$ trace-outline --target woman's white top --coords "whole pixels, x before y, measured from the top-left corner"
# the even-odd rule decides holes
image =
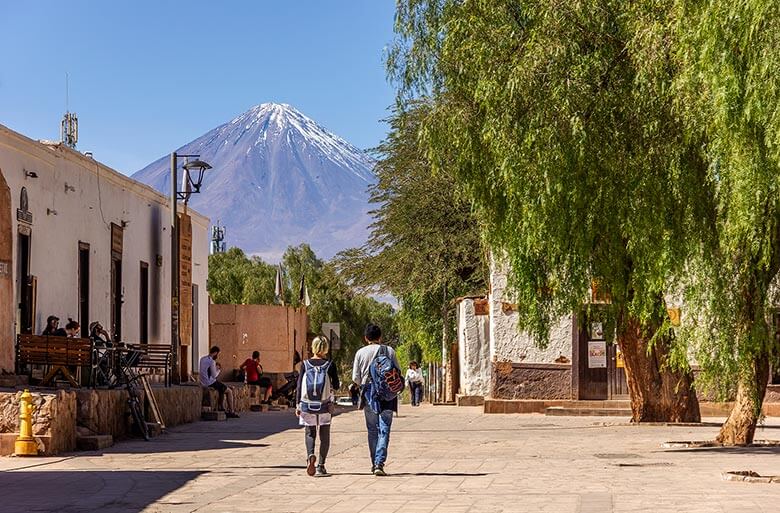
[[[405,380],[411,383],[423,383],[423,378],[421,370],[418,369],[416,370],[409,368],[406,373]]]

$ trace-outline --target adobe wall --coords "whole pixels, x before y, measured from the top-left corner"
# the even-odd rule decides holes
[[[12,261],[13,239],[11,209],[11,198],[10,189],[3,175],[2,169],[0,169],[0,374],[4,371],[13,372],[14,368],[14,322],[13,271]]]
[[[238,368],[255,350],[260,351],[260,360],[266,373],[278,373],[291,372],[294,351],[301,348],[305,343],[308,324],[306,309],[275,305],[209,305],[210,344],[219,346],[221,350],[219,361],[223,370],[219,379],[230,382],[233,378],[229,370]]]
[[[491,369],[489,334],[489,315],[476,315],[474,300],[468,298],[462,300],[458,305],[458,328],[460,388],[459,393],[468,396],[488,396],[490,391]]]

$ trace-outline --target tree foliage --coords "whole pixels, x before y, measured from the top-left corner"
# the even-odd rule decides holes
[[[283,296],[285,304],[301,308],[300,291],[301,276],[305,276],[305,282],[311,301],[308,311],[311,332],[319,334],[323,322],[341,322],[341,349],[332,352],[333,359],[344,375],[350,373],[353,354],[363,345],[363,329],[368,322],[375,322],[383,328],[385,340],[392,344],[397,344],[398,338],[395,315],[393,308],[351,288],[337,272],[333,264],[320,260],[308,244],[287,248],[282,258],[283,278]],[[275,304],[275,278],[278,267],[266,263],[257,257],[247,257],[239,248],[231,248],[227,252],[210,255],[208,292],[215,303],[252,304]]]
[[[378,161],[375,169],[378,180],[371,190],[371,202],[377,205],[369,239],[363,247],[340,253],[337,263],[341,272],[354,284],[364,289],[390,293],[401,300],[400,327],[409,358],[423,358],[430,361],[440,358],[444,323],[452,316],[451,299],[466,293],[483,292],[486,287],[486,272],[478,224],[469,200],[459,192],[458,184],[446,166],[439,166],[438,173],[432,173],[432,167],[419,143],[421,120],[427,115],[430,105],[420,102],[395,111],[389,119],[390,130],[387,138],[376,150]]]
[[[510,264],[510,284],[519,306],[520,325],[544,344],[552,325],[561,317],[579,310],[594,281],[610,292],[618,336],[625,354],[635,420],[660,419],[665,413],[642,413],[651,404],[634,400],[638,395],[673,390],[680,379],[690,380],[685,358],[669,359],[670,341],[662,327],[665,314],[664,296],[670,279],[682,272],[690,246],[691,237],[707,219],[697,194],[708,186],[699,153],[673,111],[671,88],[675,65],[665,31],[667,12],[655,2],[590,1],[586,2],[411,0],[399,2],[396,30],[399,35],[389,61],[390,72],[400,84],[402,104],[415,93],[432,94],[433,107],[422,125],[428,160],[435,166],[445,161],[474,201],[485,224],[488,243]],[[683,374],[665,372],[669,360],[683,364]],[[694,411],[686,398],[680,410]],[[650,340],[661,344],[653,350]]]

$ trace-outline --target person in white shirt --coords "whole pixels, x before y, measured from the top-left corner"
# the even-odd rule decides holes
[[[368,324],[364,331],[364,339],[367,345],[356,352],[353,365],[353,382],[359,385],[361,389],[360,403],[364,411],[367,429],[369,450],[372,463],[372,473],[376,476],[386,476],[384,466],[387,456],[393,413],[398,411],[398,401],[397,397],[389,401],[372,400],[366,392],[366,386],[370,381],[370,367],[380,350],[384,350],[388,358],[392,360],[398,370],[401,370],[393,348],[382,344],[381,329],[373,324]]]
[[[424,379],[423,378],[422,373],[416,361],[412,361],[409,365],[409,368],[406,373],[405,378],[406,381],[410,390],[412,406],[419,406],[422,400]]]
[[[219,407],[225,410],[225,398],[227,398],[226,418],[239,418],[239,415],[235,413],[234,404],[234,399],[232,390],[223,383],[217,380],[220,370],[217,360],[221,349],[217,346],[212,346],[208,355],[201,358],[199,362],[199,379],[202,386],[215,389],[219,394]]]

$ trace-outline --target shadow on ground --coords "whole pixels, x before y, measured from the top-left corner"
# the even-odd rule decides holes
[[[31,513],[57,511],[61,513],[96,511],[103,513],[135,513],[143,510],[152,504],[164,505],[162,498],[205,473],[198,471],[65,471],[20,470],[0,472],[0,502],[2,511]],[[42,493],[43,497],[35,498]]]

